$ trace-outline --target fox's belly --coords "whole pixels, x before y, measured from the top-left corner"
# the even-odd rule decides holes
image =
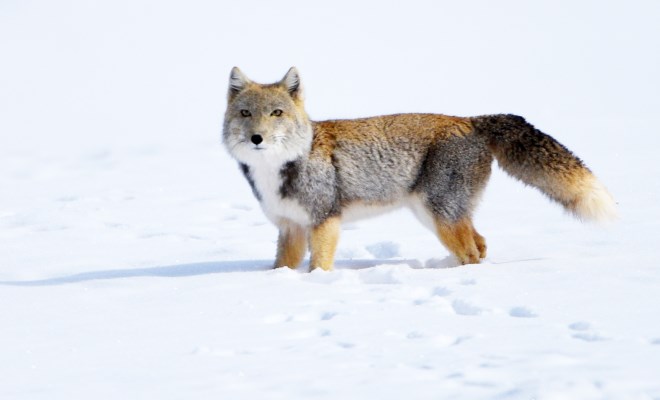
[[[432,214],[429,211],[422,198],[418,195],[414,194],[410,194],[393,201],[385,203],[367,203],[359,201],[353,202],[345,206],[341,211],[341,216],[342,222],[350,222],[375,217],[402,208],[409,208],[417,218],[424,226],[433,231],[435,227]]]

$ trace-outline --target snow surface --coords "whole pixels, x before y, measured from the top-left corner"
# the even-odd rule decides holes
[[[660,399],[660,271],[654,250],[660,242],[658,94],[660,90],[660,3],[654,1],[440,2],[269,2],[27,1],[5,0],[0,7],[0,399],[405,399]],[[235,164],[218,141],[229,73],[234,64],[258,82],[278,81],[292,64],[299,68],[307,93],[307,110],[314,119],[358,117],[396,112],[439,112],[461,116],[505,112],[519,113],[580,155],[616,197],[622,220],[607,228],[580,224],[532,190],[495,171],[474,223],[489,242],[489,258],[481,265],[460,267],[407,210],[344,226],[335,272],[271,270],[277,232],[265,219]]]

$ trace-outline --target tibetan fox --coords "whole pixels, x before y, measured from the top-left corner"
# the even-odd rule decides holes
[[[491,115],[465,118],[434,114],[401,114],[349,120],[311,121],[305,111],[299,73],[294,67],[276,84],[261,84],[251,81],[236,67],[230,73],[227,108],[223,128],[223,142],[249,183],[265,214],[280,229],[274,266],[295,268],[301,263],[309,246],[311,253],[310,268],[332,269],[341,221],[372,215],[400,206],[408,206],[423,224],[435,232],[440,240],[462,264],[477,263],[486,256],[486,241],[473,226],[472,215],[490,175],[493,158],[510,175],[536,188],[580,219],[601,221],[614,218],[616,214],[614,201],[606,189],[578,157],[561,144],[516,115]]]

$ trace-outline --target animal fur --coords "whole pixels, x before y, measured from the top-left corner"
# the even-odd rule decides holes
[[[265,214],[280,230],[275,267],[297,267],[302,261],[309,246],[311,253],[311,268],[332,269],[341,221],[374,215],[402,205],[410,207],[423,224],[432,230],[462,264],[477,263],[486,256],[486,242],[473,226],[472,215],[490,175],[493,158],[510,175],[537,189],[580,219],[601,221],[615,218],[616,212],[613,199],[582,161],[552,137],[539,131],[521,117],[513,115],[494,115],[466,118],[432,114],[401,114],[349,120],[311,121],[305,111],[299,72],[292,67],[282,80],[273,84],[258,84],[248,79],[237,67],[231,71],[222,142],[237,161]]]

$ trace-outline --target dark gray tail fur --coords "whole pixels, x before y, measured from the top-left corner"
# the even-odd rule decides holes
[[[595,178],[580,159],[564,146],[550,136],[540,131],[519,116],[505,114],[475,117],[471,119],[477,133],[487,137],[488,144],[500,167],[510,175],[529,185],[536,187],[553,200],[559,203],[580,218],[591,219],[609,219],[614,211],[614,204],[606,190]]]

